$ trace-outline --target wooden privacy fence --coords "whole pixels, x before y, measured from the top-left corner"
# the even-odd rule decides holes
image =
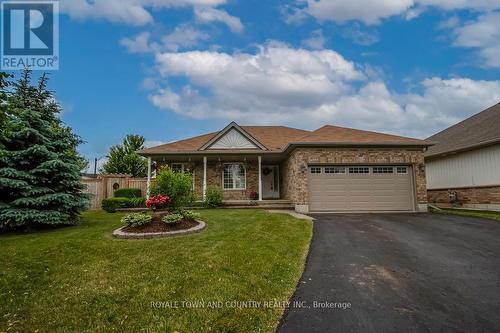
[[[84,192],[92,194],[92,197],[90,203],[90,209],[99,209],[101,206],[101,201],[105,198],[113,197],[114,190],[121,188],[136,188],[141,189],[142,196],[146,196],[147,186],[147,178],[133,178],[128,175],[106,174],[108,175],[99,175],[98,178],[82,178],[82,182],[85,186]]]

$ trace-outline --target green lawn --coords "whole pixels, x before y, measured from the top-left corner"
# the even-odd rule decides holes
[[[227,301],[287,301],[293,292],[302,272],[313,228],[309,221],[299,220],[283,214],[272,214],[257,210],[201,210],[202,219],[209,225],[202,233],[172,238],[151,240],[119,240],[111,238],[111,232],[120,225],[121,214],[110,214],[103,212],[86,212],[80,226],[32,234],[0,236],[0,332],[173,332],[273,332],[282,313],[283,308],[235,308]],[[204,307],[196,309],[180,306],[176,308],[153,308],[151,302],[204,301]],[[208,308],[209,301],[222,301],[223,307]]]
[[[463,216],[479,217],[484,218],[498,220],[500,220],[500,212],[492,211],[471,210],[459,209],[443,209],[440,211],[435,211],[438,213],[451,214]]]

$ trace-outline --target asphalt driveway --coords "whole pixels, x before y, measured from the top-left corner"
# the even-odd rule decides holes
[[[278,332],[452,332],[500,332],[500,222],[476,218],[428,214],[402,214],[338,215],[315,215],[314,235],[306,269],[293,299],[296,304],[288,309],[279,327]]]

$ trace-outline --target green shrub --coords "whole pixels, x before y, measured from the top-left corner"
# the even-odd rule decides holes
[[[205,208],[205,203],[202,201],[196,201],[194,200],[190,205],[190,207],[197,208]]]
[[[188,210],[183,209],[176,212],[176,213],[180,214],[184,219],[191,220],[195,220],[199,218],[201,214]]]
[[[124,188],[122,189],[118,189],[114,191],[114,197],[133,198],[139,198],[142,196],[141,189],[131,188]]]
[[[130,208],[131,206],[130,199],[128,198],[105,198],[107,199],[103,199],[101,205],[103,210],[104,210],[111,213],[116,212],[116,209],[121,208]]]
[[[172,214],[166,215],[162,217],[162,222],[166,223],[167,224],[172,224],[180,222],[183,218],[184,217],[180,214],[175,213],[177,214]]]
[[[132,207],[136,208],[145,207],[145,205],[146,199],[143,197],[134,197],[136,198],[131,198],[129,199],[131,206]]]
[[[222,192],[219,188],[213,187],[209,187],[206,192],[206,196],[204,204],[205,207],[209,208],[213,208],[218,207],[222,205],[223,197]]]
[[[166,195],[170,197],[170,201],[168,206],[172,211],[189,205],[193,201],[192,184],[192,175],[185,173],[178,173],[174,172],[168,167],[164,167],[159,170],[155,179],[151,184],[150,191],[150,196],[159,195]]]
[[[144,225],[151,222],[152,218],[152,216],[148,214],[142,213],[130,213],[132,214],[128,214],[121,218],[122,223],[128,225],[126,226],[136,227]]]
[[[112,213],[116,212],[116,209],[123,208],[138,208],[145,207],[145,198],[140,197],[138,198],[112,197],[112,198],[103,199],[101,205],[103,210]]]

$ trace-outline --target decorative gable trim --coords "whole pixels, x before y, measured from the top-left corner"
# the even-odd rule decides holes
[[[248,139],[242,134],[238,131],[236,129],[232,128],[217,141],[215,143],[206,149],[258,149],[260,148]]]
[[[266,150],[268,149],[247,132],[234,122],[232,122],[222,130],[215,136],[203,145],[199,150],[216,149],[224,150],[229,149],[257,149]]]

